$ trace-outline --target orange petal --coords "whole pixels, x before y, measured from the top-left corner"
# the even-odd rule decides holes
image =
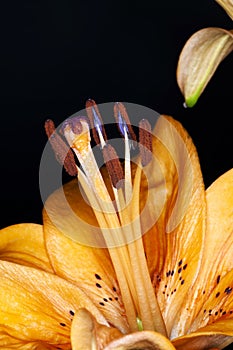
[[[2,260],[9,261],[23,265],[35,267],[44,270],[48,272],[53,272],[44,244],[43,229],[42,225],[32,224],[19,224],[11,226],[5,228],[0,231],[1,238],[0,243],[0,259]]]
[[[31,342],[21,343],[23,342],[12,338],[10,339],[8,335],[5,334],[5,332],[0,332],[0,342],[2,349],[7,350],[17,349],[24,350],[54,350],[54,347],[40,342]]]
[[[56,274],[66,279],[79,286],[89,297],[93,302],[101,311],[110,323],[125,333],[128,329],[128,325],[125,316],[125,312],[122,303],[118,285],[113,267],[107,249],[99,248],[94,248],[76,243],[59,231],[57,227],[50,218],[57,220],[59,226],[59,219],[63,226],[65,231],[65,225],[69,226],[71,213],[69,208],[65,206],[64,202],[61,198],[63,194],[63,189],[60,189],[52,194],[46,203],[46,210],[49,209],[50,217],[44,210],[44,228],[46,245],[49,257]],[[79,191],[77,180],[74,180],[64,186],[64,192],[69,201],[69,203],[78,216],[90,223],[97,225],[93,212],[83,199]],[[82,232],[82,225],[74,226],[74,230],[80,234],[87,235],[91,232],[92,225],[86,226],[90,228],[90,232],[86,227]],[[50,214],[53,210],[53,215]]]
[[[205,237],[203,254],[200,271],[198,273],[197,279],[192,291],[189,292],[191,301],[190,308],[196,312],[193,313],[194,321],[190,319],[190,310],[180,318],[180,323],[183,316],[189,317],[190,325],[186,331],[194,331],[210,322],[214,321],[221,317],[223,312],[228,313],[223,317],[230,317],[232,314],[228,314],[233,308],[232,294],[233,264],[232,258],[233,244],[233,168],[216,180],[206,191],[207,209],[206,235]],[[209,310],[211,310],[211,317],[209,317]]]
[[[113,340],[118,338],[122,336],[122,333],[118,330],[116,328],[108,327],[99,324],[96,320],[88,311],[84,309],[80,309],[76,314],[73,320],[72,325],[71,332],[72,350],[89,350],[93,349],[93,345],[97,349],[101,350],[102,349]]]
[[[88,297],[77,287],[56,276],[37,269],[7,262],[0,261],[0,277],[1,281],[0,290],[0,347],[5,348],[10,347],[18,343],[25,344],[34,342],[47,346],[51,346],[58,347],[62,349],[70,349],[70,331],[73,315],[81,308],[85,308],[90,311],[100,323],[107,325],[106,320],[100,312],[92,303]]]
[[[158,121],[154,131],[155,137],[153,143],[153,154],[156,158],[162,172],[158,168],[154,160],[147,166],[149,189],[148,197],[150,201],[150,212],[156,211],[160,203],[159,198],[161,193],[165,192],[166,200],[161,215],[151,230],[144,236],[145,250],[151,274],[154,278],[154,282],[160,306],[166,323],[168,334],[172,332],[176,319],[188,302],[189,290],[196,276],[200,263],[204,234],[205,206],[205,192],[197,153],[190,137],[178,122],[171,118],[161,116]],[[142,183],[142,202],[147,201],[143,196],[147,185],[146,181]],[[165,185],[162,180],[161,172],[165,180]]]
[[[222,349],[224,348],[233,342],[233,322],[232,318],[227,320],[222,320],[207,326],[198,330],[194,333],[191,333],[182,337],[173,340],[174,347],[178,350],[187,350],[185,349],[194,350],[201,350],[214,348],[218,348]]]
[[[159,333],[147,331],[141,331],[143,332],[132,333],[122,337],[112,342],[107,346],[103,349],[106,350],[129,350],[133,349],[142,350],[150,349],[153,350],[175,350],[175,348],[171,342],[165,337]]]
[[[221,321],[225,322],[229,319],[233,319],[233,269],[222,278],[221,278],[220,282],[213,288],[211,293],[208,298],[201,298],[199,309],[199,313],[198,313],[189,330],[189,331],[194,332],[199,328],[207,325]]]
[[[232,254],[233,250],[233,169],[231,169],[216,180],[207,190],[207,221],[205,245],[202,270],[208,275],[208,282],[205,278],[208,286],[210,280],[216,282],[219,275],[221,277],[233,268]],[[210,268],[210,261],[213,261]]]

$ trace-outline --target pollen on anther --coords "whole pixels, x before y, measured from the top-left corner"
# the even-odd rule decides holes
[[[143,166],[145,166],[150,163],[150,162],[152,158],[152,140],[151,127],[149,122],[145,119],[144,119],[140,121],[139,126],[139,147],[141,158],[142,167]]]
[[[102,118],[99,111],[98,107],[93,99],[88,99],[86,102],[86,109],[89,120],[90,120],[93,137],[97,145],[101,144],[101,140],[99,136],[98,131],[100,132],[105,142],[107,140],[107,136],[104,128]]]
[[[118,128],[122,136],[125,137],[125,130],[132,141],[136,141],[136,136],[131,125],[128,114],[123,104],[119,102],[117,102],[114,106],[114,116],[116,120]]]
[[[117,188],[118,190],[119,186],[122,186],[122,180],[124,180],[124,174],[122,166],[115,150],[110,144],[106,144],[103,148],[103,155],[104,159],[113,187]]]
[[[68,146],[56,131],[55,126],[52,120],[48,119],[45,123],[45,130],[52,148],[55,154],[55,156],[57,160],[65,169],[69,175],[73,176],[77,176],[77,169],[75,161],[74,155],[71,150]]]

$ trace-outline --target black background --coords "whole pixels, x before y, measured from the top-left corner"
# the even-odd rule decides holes
[[[114,101],[127,101],[147,106],[161,113],[170,114],[182,122],[192,137],[198,150],[206,186],[232,166],[232,147],[233,143],[231,123],[232,119],[232,55],[228,56],[218,69],[198,103],[193,109],[184,109],[182,96],[176,82],[176,68],[179,54],[186,40],[196,31],[204,27],[217,26],[230,29],[233,23],[221,7],[214,0],[200,0],[193,2],[183,0],[177,1],[112,1],[42,1],[24,0],[17,2],[6,2],[1,11],[1,133],[1,227],[20,222],[41,222],[42,203],[40,197],[38,182],[38,171],[41,155],[46,142],[43,127],[44,122],[48,117],[53,118],[57,125],[66,118],[84,107],[86,99],[90,97],[99,103]]]
[[[223,173],[232,167],[232,148],[233,144],[232,131],[232,55],[228,56],[220,66],[194,109],[183,109],[183,99],[176,82],[176,68],[179,54],[186,40],[196,31],[205,27],[216,26],[228,29],[232,28],[232,22],[219,5],[212,0],[148,1],[89,1],[81,0],[69,1],[53,0],[43,1],[24,0],[16,2],[10,1],[1,6],[1,110],[1,227],[20,222],[41,222],[42,203],[40,197],[38,181],[38,172],[41,154],[47,141],[43,129],[44,122],[49,116],[58,124],[67,117],[84,107],[86,99],[91,97],[99,103],[114,101],[127,101],[147,106],[161,113],[169,114],[181,121],[191,135],[198,150],[206,186]]]

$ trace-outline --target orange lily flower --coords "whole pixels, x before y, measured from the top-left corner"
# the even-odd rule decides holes
[[[77,171],[77,178],[56,191],[46,201],[43,216],[43,225],[26,224],[16,225],[3,229],[1,233],[0,250],[1,257],[0,266],[1,285],[0,290],[0,349],[71,349],[76,350],[103,349],[107,350],[146,349],[207,349],[222,348],[233,342],[233,262],[232,258],[233,228],[233,168],[221,176],[205,191],[197,153],[191,139],[180,123],[167,116],[159,116],[152,134],[148,122],[144,119],[139,125],[139,155],[134,159],[130,159],[130,144],[137,143],[126,112],[122,104],[115,105],[115,112],[120,131],[124,135],[125,159],[123,168],[114,149],[107,140],[98,109],[92,100],[87,103],[87,113],[94,127],[94,136],[104,156],[106,166],[99,172],[90,144],[90,124],[85,117],[76,117],[65,122],[62,129],[67,140],[78,158],[81,165]],[[46,126],[52,146],[58,151],[57,158],[64,161],[60,148],[63,144],[53,127],[52,122],[48,121]],[[75,172],[75,166],[71,157],[65,160],[67,168]]]

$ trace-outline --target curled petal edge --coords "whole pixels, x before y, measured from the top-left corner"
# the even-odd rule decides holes
[[[169,350],[175,350],[175,348],[171,342],[165,337],[159,333],[155,332],[147,331],[143,331],[141,332],[131,333],[111,342],[109,345],[104,348],[104,350],[129,350],[134,348],[139,350],[140,349]]]

